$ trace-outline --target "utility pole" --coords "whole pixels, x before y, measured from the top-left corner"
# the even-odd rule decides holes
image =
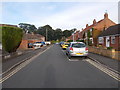
[[[73,43],[74,41],[74,31],[73,33]]]
[[[47,27],[46,29],[46,42],[47,40]]]

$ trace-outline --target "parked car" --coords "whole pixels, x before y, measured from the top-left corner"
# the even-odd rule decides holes
[[[34,48],[37,49],[41,47],[42,45],[42,43],[40,42],[35,42],[33,45]]]
[[[46,41],[45,43],[46,45],[50,45],[52,43],[50,41]]]
[[[68,43],[66,43],[62,45],[62,49],[65,50],[66,50],[67,46],[68,48],[70,44]]]
[[[62,41],[59,43],[62,48],[62,44],[64,44],[64,41]]]
[[[33,48],[33,43],[28,43],[28,48]]]
[[[66,50],[66,56],[67,54],[70,59],[71,57],[72,56],[82,56],[87,57],[88,55],[88,49],[84,43],[82,42],[71,42],[70,45]]]

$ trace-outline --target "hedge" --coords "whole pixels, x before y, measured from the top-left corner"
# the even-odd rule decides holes
[[[13,52],[15,52],[19,46],[21,42],[23,34],[23,30],[17,27],[6,26],[2,26],[2,46],[4,50],[10,53]]]

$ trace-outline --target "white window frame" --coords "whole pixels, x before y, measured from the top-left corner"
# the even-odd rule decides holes
[[[92,31],[94,30],[90,29],[90,35],[92,35]]]
[[[93,38],[90,38],[90,39],[92,42],[93,45]]]
[[[115,36],[111,36],[111,44],[115,44],[116,40],[115,42]]]
[[[98,41],[99,39],[99,44],[103,44],[104,42],[104,37],[99,37]]]

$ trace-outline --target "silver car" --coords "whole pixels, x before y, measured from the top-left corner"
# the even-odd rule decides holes
[[[66,50],[66,56],[67,54],[70,59],[71,57],[72,56],[83,56],[87,57],[88,53],[88,49],[84,43],[82,42],[71,42],[70,45]]]

